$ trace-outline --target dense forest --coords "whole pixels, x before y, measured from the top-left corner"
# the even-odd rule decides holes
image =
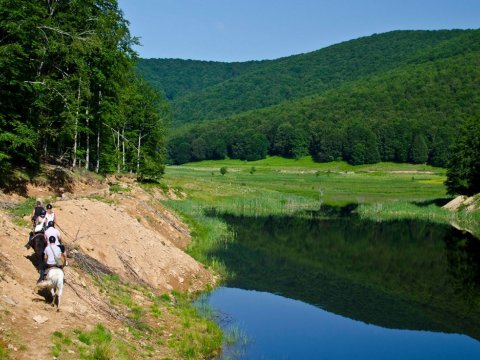
[[[135,72],[137,56],[131,48],[138,40],[130,35],[127,22],[115,0],[56,1],[52,0],[0,0],[0,170],[4,175],[1,181],[5,181],[15,172],[30,175],[39,169],[41,163],[45,161],[93,170],[102,173],[127,171],[136,173],[140,177],[156,177],[162,173],[165,153],[166,103],[154,89]]]
[[[451,52],[461,52],[466,50],[462,39],[468,32],[457,30],[450,31],[398,31],[361,38],[334,45],[314,52],[282,58],[277,60],[239,63],[229,63],[158,59],[140,60],[138,64],[139,69],[154,87],[165,92],[172,102],[175,122],[182,123],[221,118],[253,109],[258,109],[311,95],[319,94],[352,81],[410,64],[417,64],[432,60],[451,56]]]
[[[200,91],[210,86],[223,82],[241,75],[253,68],[257,69],[260,64],[265,62],[256,61],[227,63],[210,61],[200,61],[176,59],[139,59],[137,65],[138,68],[148,82],[158,91],[164,94],[168,100],[173,101],[187,93],[191,92]]]
[[[272,154],[294,159],[309,154],[318,162],[345,160],[352,164],[374,163],[380,161],[423,163],[445,167],[451,162],[452,146],[461,135],[470,136],[478,126],[480,115],[480,30],[453,30],[449,31],[397,31],[354,40],[314,52],[271,61],[251,62],[241,68],[239,64],[230,64],[239,71],[226,71],[226,64],[187,61],[189,71],[181,72],[182,63],[177,60],[143,60],[138,64],[146,79],[167,94],[172,104],[174,129],[168,143],[170,161],[175,164],[206,159],[221,159],[227,157],[248,160],[256,160]],[[473,140],[462,142],[468,149],[470,163],[465,167],[477,169],[469,173],[473,178],[465,183],[465,168],[449,171],[463,181],[456,180],[448,187],[451,192],[464,192],[478,179],[478,163],[473,160],[478,152],[478,145]],[[154,66],[178,70],[163,82],[160,75],[155,79],[150,71]],[[191,83],[192,87],[174,87],[176,81],[184,84]],[[459,155],[453,165],[466,159]],[[470,126],[470,130],[461,130],[466,126]]]

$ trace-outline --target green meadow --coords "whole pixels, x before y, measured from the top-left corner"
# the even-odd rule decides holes
[[[422,202],[446,197],[444,185],[446,170],[423,165],[384,163],[369,165],[353,166],[344,162],[314,163],[309,157],[293,160],[271,157],[263,160],[248,162],[236,160],[207,161],[178,166],[171,166],[167,168],[165,179],[168,185],[180,192],[186,194],[189,199],[205,206],[215,207],[222,211],[253,215],[257,213],[271,214],[293,212],[302,209],[318,209],[320,205],[342,206],[353,203],[358,204],[369,204],[405,201]],[[225,167],[227,171],[223,176],[219,170]]]

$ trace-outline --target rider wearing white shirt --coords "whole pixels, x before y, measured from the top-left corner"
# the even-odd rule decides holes
[[[45,228],[45,227],[47,224],[45,217],[46,215],[46,210],[42,208],[39,214],[36,218],[34,224],[34,233],[37,233],[44,232]]]
[[[52,209],[52,205],[51,204],[47,204],[46,207],[46,216],[45,216],[47,223],[51,221],[55,223],[56,225],[57,221],[57,217],[55,213],[54,213]]]
[[[40,267],[40,277],[38,281],[40,281],[44,279],[46,269],[53,267],[63,268],[63,265],[57,265],[55,258],[61,258],[64,264],[66,259],[60,248],[55,244],[56,238],[52,235],[49,239],[49,243],[44,252],[44,261]]]
[[[67,255],[67,254],[65,245],[63,245],[62,240],[60,233],[54,226],[54,225],[53,221],[50,221],[47,226],[47,230],[45,232],[44,237],[45,235],[45,240],[48,246],[48,240],[51,236],[55,237],[55,245],[59,247],[66,259]],[[65,265],[69,265],[67,261],[65,261]]]
[[[47,225],[47,228],[44,235],[46,243],[48,243],[48,239],[52,236],[56,237],[55,238],[55,245],[59,246],[60,245],[62,244],[61,240],[61,236],[59,231],[54,227],[54,223],[53,221],[49,221]]]
[[[56,238],[52,237],[49,240],[49,245],[46,247],[44,252],[45,256],[45,261],[47,265],[47,267],[57,266],[56,264],[55,257],[59,258],[63,255],[60,249],[56,244],[55,246],[55,239]]]

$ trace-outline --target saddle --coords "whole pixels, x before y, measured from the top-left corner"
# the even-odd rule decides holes
[[[40,235],[43,239],[43,233],[41,232],[35,232],[31,231],[29,234],[28,242],[25,245],[25,246],[28,250],[29,248],[34,246],[33,241],[33,240],[35,237]]]
[[[62,267],[61,267],[54,265],[52,266],[51,266],[45,269],[45,271],[43,279],[46,279],[50,270],[53,269],[59,269],[63,271]]]

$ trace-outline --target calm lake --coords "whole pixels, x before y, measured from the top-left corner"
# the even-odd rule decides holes
[[[376,223],[338,214],[332,218],[271,217],[265,218],[223,217],[236,233],[235,241],[214,251],[211,256],[222,259],[234,275],[224,286],[202,297],[197,303],[207,303],[214,311],[216,321],[228,332],[239,332],[241,336],[237,346],[225,348],[223,358],[262,359],[480,359],[480,241],[468,234],[449,227],[414,221]]]

